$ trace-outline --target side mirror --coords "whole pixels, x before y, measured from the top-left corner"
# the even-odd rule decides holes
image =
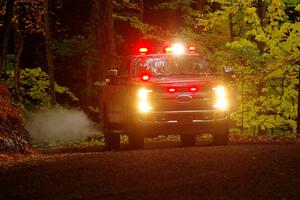
[[[235,78],[235,74],[233,68],[230,66],[224,66],[223,70],[224,72],[224,80],[229,81],[233,81]]]
[[[118,70],[114,69],[109,70],[107,71],[107,75],[106,82],[109,83],[113,84],[117,82],[118,72]]]

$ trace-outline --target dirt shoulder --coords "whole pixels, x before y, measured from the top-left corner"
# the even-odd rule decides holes
[[[26,154],[18,153],[0,153],[0,167],[6,165],[12,166],[12,165],[24,163],[32,161],[47,159],[53,159],[73,155],[71,154],[84,153],[101,152],[105,151],[105,145],[79,145],[78,144],[74,145],[45,147],[34,148],[28,149]],[[229,145],[254,144],[300,144],[300,137],[290,137],[268,136],[258,136],[236,135],[231,135],[229,141]],[[168,148],[172,148],[181,147],[180,141],[179,137],[175,136],[168,137],[160,137],[146,140],[145,149]],[[198,138],[197,145],[195,146],[210,146],[211,139],[209,136],[207,137]],[[126,142],[121,145],[121,150],[128,150],[128,145]]]

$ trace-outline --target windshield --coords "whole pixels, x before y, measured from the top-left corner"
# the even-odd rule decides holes
[[[204,58],[198,55],[182,55],[178,56],[174,55],[156,55],[152,56],[145,56],[137,57],[133,58],[133,63],[132,61],[133,66],[134,74],[137,75],[142,71],[147,71],[151,73],[155,76],[178,75],[209,75],[213,73],[212,69]]]

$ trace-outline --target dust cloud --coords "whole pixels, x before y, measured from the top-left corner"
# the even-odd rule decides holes
[[[30,133],[31,138],[33,144],[40,143],[64,143],[84,140],[86,138],[95,134],[97,130],[95,124],[89,120],[86,114],[82,111],[74,110],[60,108],[58,109],[50,110],[41,112],[33,113],[29,114],[29,118],[26,123],[25,127]]]

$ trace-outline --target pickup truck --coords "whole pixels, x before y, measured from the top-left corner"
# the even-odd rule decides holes
[[[103,122],[105,141],[107,149],[120,149],[120,135],[124,134],[128,135],[129,145],[131,149],[139,149],[144,147],[144,137],[155,137],[159,135],[180,135],[181,142],[183,146],[191,146],[196,144],[196,136],[200,134],[213,134],[213,145],[224,145],[228,144],[228,136],[229,132],[228,123],[229,119],[228,115],[230,104],[228,96],[229,96],[226,86],[226,78],[231,76],[218,76],[217,71],[202,55],[196,52],[194,47],[186,47],[180,44],[175,44],[172,46],[164,48],[164,51],[154,52],[150,52],[148,48],[143,47],[139,49],[139,54],[128,56],[120,70],[112,69],[107,72],[107,85],[103,87],[100,97],[100,109]],[[231,69],[227,67],[223,74],[231,73]]]

